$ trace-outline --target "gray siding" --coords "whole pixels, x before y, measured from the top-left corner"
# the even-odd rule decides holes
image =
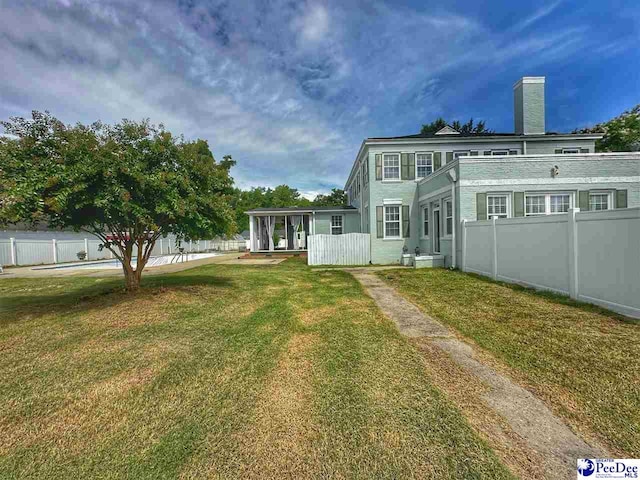
[[[360,233],[360,215],[356,212],[340,213],[320,212],[316,212],[315,217],[315,234],[330,234],[331,216],[334,215],[343,215],[343,233]]]

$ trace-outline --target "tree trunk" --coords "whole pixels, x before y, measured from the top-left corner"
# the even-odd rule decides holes
[[[122,265],[124,271],[125,283],[126,290],[130,292],[134,292],[138,290],[140,286],[140,276],[137,271],[132,268],[131,263],[131,255],[124,254]]]

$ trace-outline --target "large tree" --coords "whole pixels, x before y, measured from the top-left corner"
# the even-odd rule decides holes
[[[234,185],[228,171],[234,163],[229,155],[220,162],[216,162],[205,140],[187,141],[173,136],[161,126],[153,126],[148,121],[136,122],[125,120],[113,126],[101,124],[67,126],[48,113],[33,112],[31,119],[15,117],[2,124],[8,136],[0,138],[0,224],[23,222],[30,224],[44,221],[52,228],[70,228],[96,235],[122,264],[127,291],[139,289],[142,272],[158,239],[171,233],[182,239],[198,239],[229,232],[233,229],[233,215],[228,201]]]
[[[461,124],[457,119],[450,124],[454,129],[463,134],[493,133],[493,130],[487,129],[484,121],[479,121],[478,123],[474,123],[473,117],[468,122]],[[420,134],[433,134],[449,124],[441,117],[432,122],[427,124],[423,124],[421,130]]]
[[[316,196],[313,202],[313,206],[336,206],[341,207],[347,205],[347,196],[345,192],[341,189],[333,188],[330,193],[326,194],[320,194]]]
[[[604,137],[596,142],[596,150],[603,152],[611,152],[640,151],[640,104],[629,110],[624,112],[619,116],[606,122],[595,125],[595,126],[574,131],[574,133],[604,133]]]

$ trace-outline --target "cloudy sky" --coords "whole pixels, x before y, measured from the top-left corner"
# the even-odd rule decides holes
[[[483,118],[496,131],[512,131],[512,85],[521,75],[547,76],[547,130],[566,131],[608,119],[640,102],[640,1],[615,1],[414,1],[176,0],[113,0],[0,0],[0,118],[29,115],[31,109],[48,110],[67,123],[149,118],[155,123],[164,123],[172,132],[207,139],[217,159],[230,153],[238,162],[232,173],[240,187],[288,183],[309,195],[343,185],[363,137],[418,133],[420,125],[441,115],[449,119]]]

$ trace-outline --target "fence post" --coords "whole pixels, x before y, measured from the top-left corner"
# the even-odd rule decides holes
[[[569,281],[569,293],[571,298],[577,300],[579,295],[578,280],[578,236],[576,218],[576,213],[581,210],[578,208],[569,209],[567,222],[568,230],[568,259]]]
[[[16,239],[12,237],[11,239],[10,237],[10,243],[11,263],[14,266],[18,265],[17,264],[17,252]]]
[[[462,271],[465,272],[466,270],[466,252],[467,228],[466,224],[467,220],[463,219],[461,222],[461,242],[462,246],[461,251],[462,255],[461,266]]]
[[[53,258],[53,263],[56,264],[58,263],[57,247],[57,243],[56,239],[52,239]]]
[[[87,261],[90,260],[89,255],[89,247],[88,240],[86,237],[84,240],[84,247],[86,255],[86,259]]]
[[[161,238],[159,239],[160,245],[160,254],[162,255],[164,254],[163,247],[163,239]]]
[[[192,252],[193,250],[193,244],[191,239],[189,242],[189,252]]]
[[[494,215],[492,218],[492,278],[497,281],[498,273],[498,269],[497,246],[497,231],[496,218]]]

